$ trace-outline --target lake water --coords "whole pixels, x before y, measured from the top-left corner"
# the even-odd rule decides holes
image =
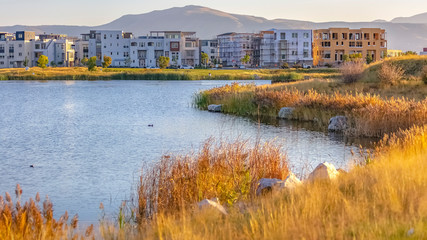
[[[352,158],[349,150],[358,151],[357,144],[346,143],[341,137],[311,130],[310,124],[305,124],[282,121],[263,123],[247,118],[198,110],[192,107],[192,96],[197,91],[231,83],[231,81],[51,81],[47,82],[27,81],[2,81],[0,85],[0,193],[13,192],[18,182],[24,190],[23,201],[39,192],[43,196],[48,194],[54,205],[55,216],[61,215],[67,210],[71,216],[78,212],[81,222],[96,222],[100,216],[99,205],[102,201],[108,214],[115,214],[122,200],[128,199],[144,163],[156,161],[164,154],[175,153],[186,153],[199,147],[209,137],[252,139],[271,140],[283,145],[293,171],[300,173],[324,161],[331,162],[338,166],[345,166]],[[245,81],[268,85],[270,81]],[[155,127],[147,127],[151,123]]]

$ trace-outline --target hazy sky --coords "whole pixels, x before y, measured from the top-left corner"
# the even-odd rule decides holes
[[[217,0],[213,1],[201,0],[159,0],[155,1],[139,0],[45,0],[38,1],[34,0],[0,0],[0,26],[21,24],[28,25],[54,24],[77,25],[83,25],[94,26],[104,24],[116,19],[125,14],[137,14],[174,7],[189,5],[200,5],[232,13],[260,16],[270,19],[281,18],[301,20],[308,20],[317,22],[330,21],[370,21],[378,19],[390,20],[395,17],[402,16],[410,16],[420,13],[427,12],[427,0],[421,0],[334,0],[244,0]]]

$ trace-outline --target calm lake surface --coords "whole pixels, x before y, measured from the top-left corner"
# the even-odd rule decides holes
[[[39,192],[43,196],[48,195],[54,204],[55,216],[61,215],[67,210],[71,216],[78,212],[80,221],[87,222],[96,222],[100,216],[99,205],[102,201],[108,214],[116,214],[122,200],[128,200],[144,163],[156,162],[163,154],[178,153],[187,153],[198,148],[209,137],[233,139],[237,138],[254,140],[258,137],[262,140],[273,140],[283,145],[283,149],[287,154],[293,171],[300,173],[310,170],[320,162],[327,161],[342,167],[347,165],[354,157],[350,154],[350,150],[358,152],[358,144],[352,144],[341,137],[322,132],[312,131],[309,123],[304,124],[275,120],[263,123],[252,119],[198,110],[192,107],[192,97],[197,91],[231,83],[232,81],[53,81],[46,82],[25,81],[0,81],[0,193],[13,192],[18,182],[23,189],[23,201]],[[269,81],[245,81],[258,84],[269,84]],[[151,123],[155,127],[147,127]]]

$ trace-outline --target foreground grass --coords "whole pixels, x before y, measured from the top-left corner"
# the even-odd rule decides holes
[[[86,232],[82,235],[78,229],[77,231],[78,221],[78,216],[76,215],[69,221],[67,212],[57,220],[53,218],[53,205],[48,198],[42,203],[42,209],[40,206],[40,195],[37,193],[35,200],[31,199],[25,203],[21,202],[21,198],[22,190],[18,184],[15,192],[17,200],[14,203],[9,193],[6,193],[4,198],[0,195],[0,239],[7,240],[48,239],[93,239],[94,237],[93,225],[87,228]]]
[[[0,69],[0,80],[252,80],[261,79],[270,80],[274,78],[281,79],[281,75],[295,74],[301,77],[295,80],[301,80],[305,78],[336,78],[339,74],[338,69],[298,69],[276,70],[267,70],[263,69],[253,70],[240,69],[230,70],[194,69],[190,70],[180,69],[141,69],[119,68],[111,68],[100,70],[93,72],[88,71],[87,68],[80,67],[68,68],[51,68],[43,69],[35,67],[26,72],[24,69]]]
[[[228,215],[224,215],[213,209],[182,208],[172,213],[160,213],[145,221],[141,221],[136,231],[124,229],[109,232],[103,237],[125,239],[427,239],[427,164],[426,157],[427,151],[427,127],[414,127],[409,130],[386,136],[377,146],[374,154],[366,157],[366,164],[354,166],[348,173],[339,175],[337,179],[330,181],[307,182],[292,190],[287,190],[262,197],[239,201],[239,204],[227,205]]]

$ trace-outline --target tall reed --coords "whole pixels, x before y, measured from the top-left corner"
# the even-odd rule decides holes
[[[275,178],[284,179],[288,174],[286,156],[282,155],[280,147],[271,142],[263,144],[257,143],[253,146],[247,141],[237,141],[230,143],[208,139],[199,152],[187,155],[181,155],[163,156],[159,162],[151,168],[144,171],[140,179],[138,190],[139,220],[149,219],[161,213],[166,214],[178,212],[204,199],[218,198],[221,203],[231,206],[238,201],[251,199],[254,195],[257,187],[257,183],[260,178]]]

